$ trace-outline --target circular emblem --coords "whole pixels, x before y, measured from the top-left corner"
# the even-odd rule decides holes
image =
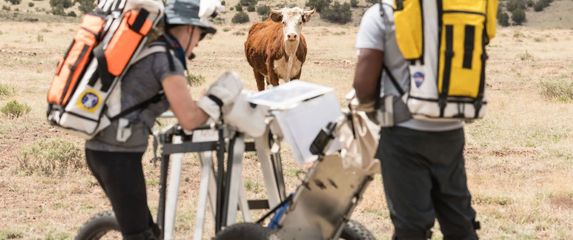
[[[83,106],[88,109],[91,109],[97,106],[99,101],[99,97],[96,94],[88,92],[83,96],[81,101]]]
[[[414,82],[417,88],[419,88],[422,84],[423,83],[425,78],[424,73],[420,72],[415,72],[413,76]]]

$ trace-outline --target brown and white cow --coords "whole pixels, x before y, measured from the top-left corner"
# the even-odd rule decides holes
[[[315,10],[305,11],[298,7],[293,8],[284,8],[280,10],[272,10],[267,20],[263,22],[254,24],[250,29],[247,39],[244,45],[247,59],[253,70],[259,92],[265,89],[265,76],[267,80],[267,84],[278,85],[280,79],[287,81],[294,79],[299,79],[303,63],[305,62],[307,50],[305,39],[301,32],[303,24],[309,21],[311,16],[314,14]]]

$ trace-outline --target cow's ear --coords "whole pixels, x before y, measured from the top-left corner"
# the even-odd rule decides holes
[[[282,11],[278,10],[272,10],[270,14],[270,16],[271,20],[275,22],[280,22],[278,23],[282,22],[282,18],[283,16]]]
[[[314,9],[309,11],[304,11],[303,16],[302,15],[303,22],[308,22],[313,14],[315,13],[315,10]]]

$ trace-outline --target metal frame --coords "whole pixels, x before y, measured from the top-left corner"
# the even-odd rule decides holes
[[[224,125],[203,126],[189,133],[182,130],[177,124],[160,133],[158,135],[161,146],[161,165],[158,214],[157,221],[162,230],[163,238],[167,240],[175,239],[175,224],[182,163],[186,153],[198,153],[201,164],[201,178],[193,238],[202,240],[207,211],[207,203],[211,206],[213,217],[215,221],[215,233],[219,232],[224,227],[235,223],[240,210],[243,221],[252,222],[250,211],[254,209],[269,209],[277,205],[286,198],[280,153],[279,138],[271,133],[270,129],[261,137],[248,141],[243,134],[229,129]],[[268,199],[258,200],[247,200],[241,175],[243,168],[243,153],[256,151],[260,162],[267,191]],[[217,140],[198,141],[193,137],[197,131],[217,131]]]

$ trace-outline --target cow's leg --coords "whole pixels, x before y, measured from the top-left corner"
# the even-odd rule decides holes
[[[263,75],[259,72],[257,70],[253,69],[254,75],[256,80],[257,86],[258,91],[263,91],[265,88],[265,79],[264,75]]]
[[[267,62],[267,70],[269,83],[274,86],[278,86],[279,82],[279,78],[277,74],[275,73],[274,69],[274,65],[272,60],[269,62]]]
[[[299,80],[302,72],[302,70],[300,71],[294,76],[289,80]]]

